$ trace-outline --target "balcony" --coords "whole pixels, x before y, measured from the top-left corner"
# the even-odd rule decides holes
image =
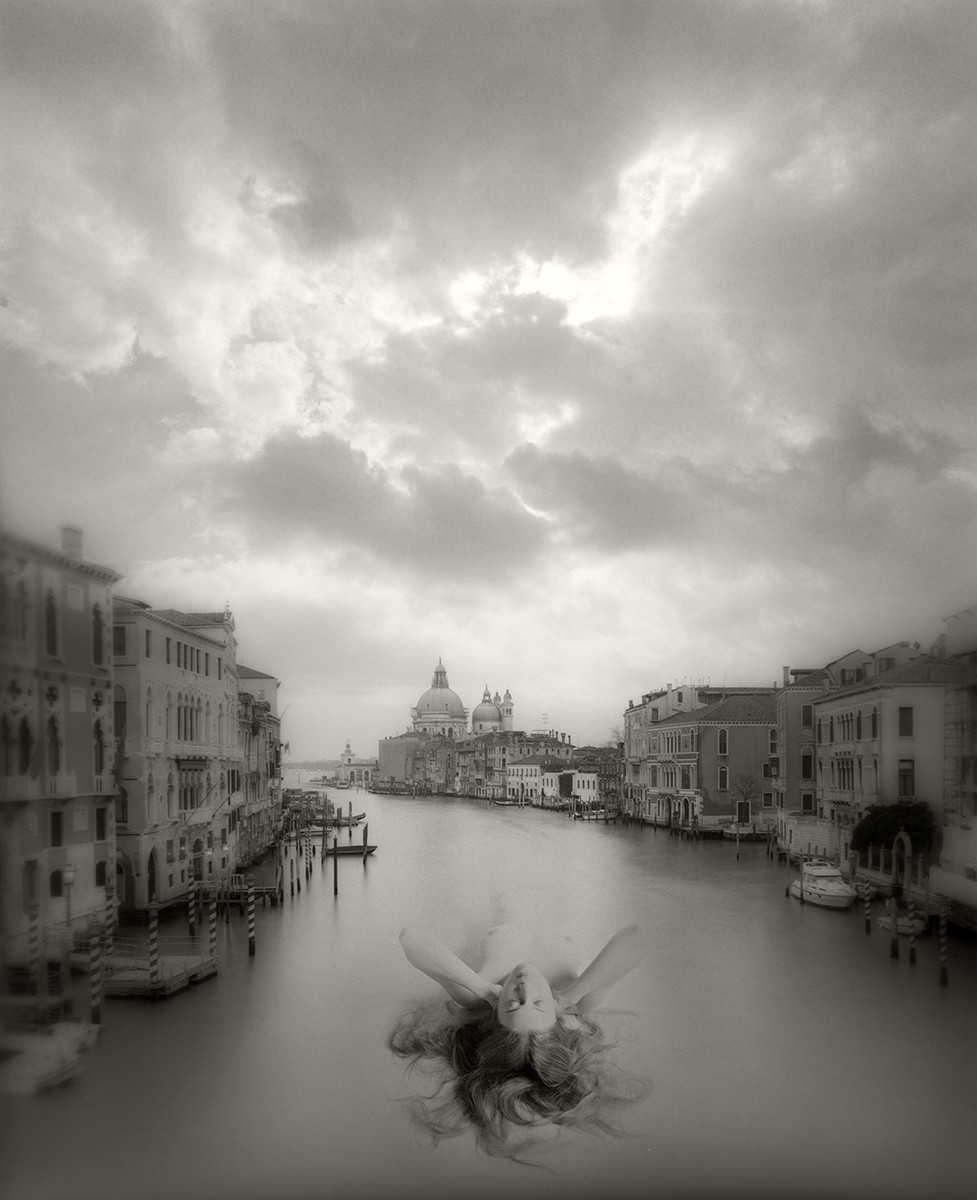
[[[40,779],[25,775],[4,777],[0,778],[0,803],[5,801],[12,802],[40,799],[42,795]]]
[[[59,773],[48,777],[46,790],[49,797],[67,798],[76,794],[76,777],[75,772],[69,773]]]

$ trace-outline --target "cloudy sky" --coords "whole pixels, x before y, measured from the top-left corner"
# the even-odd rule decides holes
[[[607,740],[629,699],[674,680],[772,684],[784,665],[817,665],[849,650],[938,637],[945,616],[977,601],[977,493],[974,288],[977,4],[920,2],[415,0],[3,0],[0,418],[3,526],[50,544],[65,521],[83,526],[86,554],[124,574],[119,590],[161,607],[234,610],[243,662],[278,677],[292,757],[335,756],[348,738],[362,755],[404,727],[440,656],[465,705],[510,687],[518,726],[566,729],[578,742]]]

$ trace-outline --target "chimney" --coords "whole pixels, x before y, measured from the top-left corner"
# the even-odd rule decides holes
[[[782,667],[783,673],[783,686],[787,687],[790,683],[790,668],[788,664]]]
[[[69,525],[62,525],[60,529],[61,539],[61,551],[76,557],[82,557],[82,529]]]

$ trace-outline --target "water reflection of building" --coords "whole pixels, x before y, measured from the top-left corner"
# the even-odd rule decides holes
[[[114,878],[115,711],[112,682],[113,587],[120,575],[83,557],[81,531],[64,526],[58,550],[0,533],[0,819],[4,823],[0,840],[0,919],[8,956],[17,958],[29,923],[34,922],[42,934],[86,927],[92,919],[101,922],[111,901]]]

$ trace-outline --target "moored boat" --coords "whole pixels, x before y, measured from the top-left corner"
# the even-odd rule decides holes
[[[897,916],[896,922],[896,935],[908,936],[912,933],[916,936],[924,934],[928,927],[926,918],[915,916],[911,922],[907,914]],[[880,928],[887,931],[891,931],[891,918],[887,915],[877,918],[877,923]]]
[[[813,859],[802,862],[800,878],[791,881],[789,889],[791,895],[806,902],[828,908],[845,909],[849,908],[856,898],[857,892],[843,877],[838,867],[823,859]]]

